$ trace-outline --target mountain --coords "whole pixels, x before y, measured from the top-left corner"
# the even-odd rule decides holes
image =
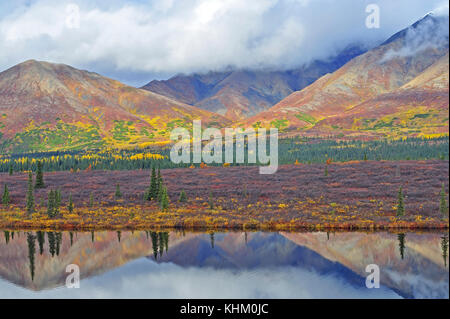
[[[21,287],[36,291],[64,286],[67,278],[66,267],[71,264],[77,264],[80,268],[80,275],[81,279],[98,276],[111,270],[122,266],[127,263],[153,254],[151,237],[144,232],[124,232],[118,232],[74,233],[72,240],[67,232],[58,233],[43,233],[44,241],[41,252],[36,232],[33,236],[34,244],[30,254],[30,246],[27,240],[27,233],[16,232],[14,238],[9,238],[9,242],[1,242],[0,269],[0,277]],[[193,236],[192,234],[183,235],[175,233],[170,233],[170,246],[174,247]],[[57,239],[51,249],[51,234]],[[31,263],[30,255],[34,256]],[[54,248],[53,255],[50,253]]]
[[[310,249],[330,261],[335,262],[346,267],[362,277],[369,275],[366,271],[367,265],[374,264],[380,268],[380,280],[381,284],[389,287],[400,293],[404,298],[446,298],[448,294],[448,286],[441,285],[442,282],[448,282],[447,255],[443,256],[441,239],[438,233],[425,233],[421,234],[411,233],[405,234],[373,233],[369,234],[344,232],[331,234],[321,233],[280,233],[285,237],[300,246]]]
[[[114,80],[90,72],[78,70],[69,66],[31,60],[20,64],[0,73],[0,148],[12,152],[94,148],[105,146],[115,147],[145,145],[167,140],[171,128],[175,126],[189,127],[194,119],[201,119],[204,123],[219,126],[228,122],[222,116],[185,104],[155,93],[131,87]]]
[[[379,46],[353,59],[335,72],[325,75],[309,86],[290,95],[268,110],[246,120],[244,124],[258,126],[274,126],[287,132],[309,135],[329,135],[334,134],[380,136],[394,136],[436,134],[448,131],[448,117],[443,114],[448,111],[448,17],[438,17],[430,14],[406,29],[398,33]]]
[[[357,45],[349,47],[330,59],[322,61],[317,60],[296,69],[284,71],[265,70],[267,71],[238,70],[223,72],[210,72],[206,74],[178,75],[166,81],[153,81],[141,88],[143,89],[175,99],[187,104],[196,106],[203,109],[220,114],[233,121],[245,119],[269,108],[290,94],[307,86],[323,75],[334,71],[356,56],[366,51]]]

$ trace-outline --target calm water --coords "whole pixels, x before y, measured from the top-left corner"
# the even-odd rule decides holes
[[[373,233],[227,233],[135,232],[57,233],[0,231],[0,298],[445,298],[449,298],[448,234],[439,233],[405,234]],[[381,285],[379,289],[366,289],[366,267],[369,263],[379,265]],[[70,264],[79,265],[81,280],[79,289],[70,289],[65,286],[67,276],[66,267]]]

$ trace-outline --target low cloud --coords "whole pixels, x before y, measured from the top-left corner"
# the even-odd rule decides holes
[[[370,45],[383,40],[416,20],[432,9],[442,7],[442,1],[404,0],[393,1],[387,0],[377,1],[381,11],[381,29],[367,29],[365,25],[366,13],[365,8],[372,1],[336,0],[210,0],[96,1],[79,0],[75,1],[38,0],[32,2],[19,0],[0,4],[0,70],[29,59],[36,59],[69,64],[79,68],[85,68],[133,83],[134,74],[139,81],[147,76],[163,77],[176,73],[203,72],[228,68],[290,68],[309,62],[314,59],[324,59],[355,42]],[[79,11],[73,10],[75,4]]]

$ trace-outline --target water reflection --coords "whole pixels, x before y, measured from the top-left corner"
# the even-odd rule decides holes
[[[355,233],[294,233],[198,233],[141,231],[93,232],[88,233],[28,231],[24,232],[3,231],[4,237],[0,244],[0,297],[57,298],[135,297],[140,298],[234,298],[397,298],[448,298],[449,279],[448,268],[448,234],[425,233],[421,234]],[[365,269],[368,264],[376,264],[380,267],[382,289],[365,289]],[[82,280],[80,289],[63,288],[67,274],[65,270],[68,264],[80,265]]]

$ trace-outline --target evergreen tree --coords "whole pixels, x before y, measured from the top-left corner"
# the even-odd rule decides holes
[[[160,205],[162,211],[166,211],[168,208],[169,204],[169,200],[167,192],[167,188],[166,187],[162,187],[162,191]]]
[[[399,249],[400,255],[402,260],[404,259],[405,245],[405,235],[404,233],[400,233],[399,235],[398,233]]]
[[[211,191],[210,190],[208,203],[211,210],[212,208],[213,210],[214,206],[213,195]]]
[[[364,153],[364,161],[367,161],[367,155],[368,154]]]
[[[34,198],[33,178],[31,171],[30,173],[29,171],[28,184],[28,189],[26,199],[26,207],[28,215],[33,213],[35,209]]]
[[[9,167],[9,175],[12,176],[13,174],[13,167],[11,164]]]
[[[4,186],[4,190],[2,198],[2,204],[4,205],[8,205],[12,202],[11,201],[8,188],[6,183]]]
[[[397,216],[399,217],[404,216],[405,212],[404,201],[404,197],[402,187],[400,187],[398,193],[398,197],[397,212]]]
[[[151,179],[148,193],[148,197],[147,200],[153,200],[157,198],[158,189],[158,185],[157,180],[155,167],[152,167]]]
[[[440,194],[440,212],[443,217],[448,213],[448,205],[446,197],[445,186],[443,182],[442,184],[442,188]]]
[[[49,251],[53,258],[54,254],[55,256],[56,248],[56,242],[55,233],[53,232],[47,232],[48,241],[49,245]]]
[[[215,235],[213,231],[212,233],[211,231],[210,236],[211,247],[214,249]]]
[[[118,199],[122,197],[122,194],[120,190],[120,186],[118,183],[116,186],[115,198]]]
[[[94,197],[92,191],[90,194],[89,202],[89,206],[92,208],[94,205]]]
[[[182,190],[180,194],[179,201],[181,203],[186,203],[187,201],[187,196],[184,190]]]
[[[68,212],[71,214],[73,213],[74,207],[72,198],[72,194],[69,194]]]
[[[447,266],[447,260],[448,252],[447,254],[448,249],[448,245],[449,239],[448,241],[448,236],[444,236],[440,239],[442,239],[441,243],[442,255],[444,262],[445,269]]]
[[[61,203],[61,191],[59,190],[55,190],[54,193],[54,216],[55,216],[59,215],[60,211],[59,211]]]
[[[36,176],[35,187],[36,189],[43,188],[45,187],[44,182],[43,176],[42,163],[43,162],[39,161],[37,163],[37,169]]]
[[[30,273],[32,281],[34,280],[35,270],[35,241],[36,237],[31,233],[27,233],[28,252],[28,256],[30,265],[29,264],[30,269]]]
[[[158,252],[158,236],[156,232],[151,232],[150,234],[152,243],[153,253],[155,260],[157,260]]]
[[[328,165],[325,166],[324,176],[327,177],[328,175]]]
[[[158,167],[157,180],[157,187],[158,193],[155,195],[159,196],[159,192],[162,188],[163,183],[160,167]]]
[[[55,215],[55,195],[53,190],[50,190],[49,195],[48,193],[47,210],[47,214],[49,218],[53,218]]]
[[[41,231],[39,231],[36,233],[37,237],[39,246],[39,250],[41,256],[42,255],[44,251],[45,237],[45,233]]]
[[[164,186],[162,181],[161,181],[158,186],[158,189],[156,194],[156,198],[159,204],[160,203],[161,203],[162,198],[163,194],[163,190]]]
[[[70,245],[72,248],[73,242],[73,232],[69,232],[70,241]]]

